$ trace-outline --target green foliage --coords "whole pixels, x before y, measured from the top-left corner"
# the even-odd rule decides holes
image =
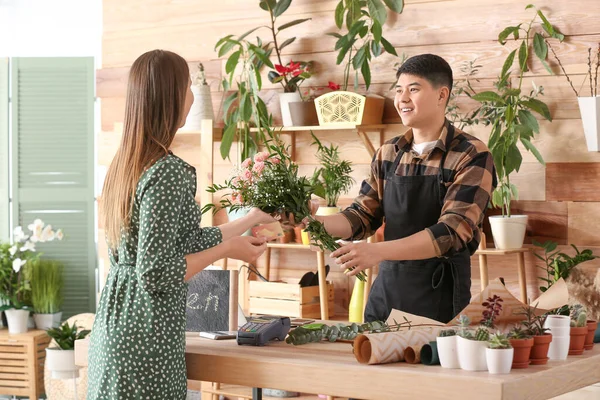
[[[367,89],[371,86],[371,72],[369,64],[371,60],[386,52],[398,57],[393,45],[383,36],[383,27],[388,17],[388,9],[396,13],[402,13],[405,0],[340,0],[335,10],[335,23],[338,29],[343,29],[344,25],[348,32],[343,35],[337,32],[328,34],[337,38],[334,50],[338,52],[336,60],[337,66],[346,60],[342,90],[348,90],[348,83],[350,76],[350,66],[354,71],[354,89],[358,88],[359,71],[363,78]]]
[[[578,264],[598,258],[598,256],[593,255],[592,250],[588,249],[580,251],[575,245],[571,244],[576,253],[573,257],[557,250],[557,243],[551,241],[547,241],[542,244],[534,240],[532,244],[544,250],[544,256],[534,252],[535,257],[546,263],[544,267],[538,267],[546,271],[546,277],[538,277],[546,284],[539,288],[543,293],[547,290],[557,281],[561,278],[565,280],[568,278],[571,272]]]
[[[440,337],[447,337],[454,336],[456,335],[456,331],[453,329],[444,329],[446,330],[441,330],[438,335]]]
[[[485,327],[481,326],[476,329],[474,336],[474,339],[478,341],[488,341],[490,335],[488,329]]]
[[[66,321],[60,327],[56,328],[52,328],[47,330],[48,335],[55,340],[59,349],[66,350],[74,350],[75,340],[83,339],[92,331],[88,330],[82,330],[78,331],[75,321],[71,327]]]
[[[490,336],[488,342],[489,348],[494,349],[508,349],[512,348],[512,347],[506,334],[502,334],[501,332],[496,332]]]
[[[509,332],[508,337],[511,339],[526,339],[530,338],[530,334],[519,325],[515,325]]]
[[[570,307],[570,315],[571,321],[570,325],[573,327],[582,327],[586,326],[587,322],[587,312],[581,304],[575,304]]]
[[[533,307],[527,306],[522,308],[522,312],[517,313],[526,317],[522,323],[524,330],[527,335],[534,336],[541,336],[545,334],[549,329],[544,327],[544,323],[546,319],[546,315],[536,315],[537,305]]]
[[[31,268],[32,274],[31,279],[32,297],[33,309],[35,313],[42,314],[51,314],[58,313],[61,309],[63,302],[63,272],[64,268],[63,264],[57,261],[39,259],[31,264]]]
[[[457,316],[456,322],[458,326],[458,330],[457,335],[462,337],[466,339],[473,339],[474,337],[473,333],[469,329],[471,322],[470,318],[466,315],[462,314],[458,317]]]
[[[316,181],[318,181],[323,190],[324,196],[328,207],[336,207],[339,199],[340,195],[348,192],[355,181],[351,176],[352,171],[351,162],[340,158],[338,147],[332,144],[328,147],[323,146],[317,137],[311,131],[314,141],[312,144],[317,144],[318,148],[317,157],[321,163],[322,167],[316,170],[314,176]]]

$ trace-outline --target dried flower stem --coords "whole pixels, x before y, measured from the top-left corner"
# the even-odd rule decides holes
[[[595,70],[594,87],[594,96],[596,96],[598,95],[597,91],[598,85],[597,86],[598,78],[598,73],[600,66],[600,43],[598,43],[598,45],[596,57],[596,66]]]
[[[594,96],[594,92],[592,84],[592,65],[591,52],[591,48],[588,48],[588,70],[590,89],[590,96]]]
[[[579,95],[577,91],[574,87],[572,82],[565,70],[560,60],[556,54],[554,50],[550,44],[546,39],[545,41],[547,45],[550,49],[557,61],[562,71],[576,96],[580,96]]]

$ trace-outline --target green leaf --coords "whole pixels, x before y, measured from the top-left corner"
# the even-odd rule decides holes
[[[548,51],[547,45],[542,35],[541,34],[536,32],[534,36],[533,43],[533,45],[534,51],[537,57],[542,61],[546,59]]]
[[[518,117],[520,122],[530,128],[532,132],[539,133],[539,124],[537,120],[530,111],[522,109],[518,111]]]
[[[516,52],[515,48],[508,56],[504,63],[501,73],[501,77],[503,77],[508,74],[510,69],[512,66]]]
[[[383,37],[381,37],[381,43],[386,52],[395,56],[398,57],[398,55],[393,45]]]
[[[216,49],[226,41],[234,36],[232,35],[228,35],[220,39],[219,40],[216,44],[214,49],[216,52]]]
[[[518,31],[520,26],[512,26],[505,28],[498,36],[498,42],[503,45],[507,44],[506,43],[506,39],[507,39],[509,35],[513,34],[514,35],[516,30],[517,33]]]
[[[503,201],[502,192],[500,188],[498,188],[493,192],[492,197],[492,204],[496,207],[500,207],[503,205]]]
[[[536,7],[532,4],[529,4],[524,8],[527,9],[533,8]]]
[[[274,15],[275,17],[279,17],[281,15],[288,9],[291,4],[291,0],[279,0],[274,8]]]
[[[223,133],[220,149],[221,155],[224,160],[228,158],[232,144],[235,138],[236,128],[236,124],[231,124],[226,127]]]
[[[334,49],[336,51],[342,48],[347,44],[349,39],[347,35],[340,37],[336,42]]]
[[[241,50],[239,50],[231,54],[226,63],[225,71],[228,74],[232,73],[237,65],[241,54]]]
[[[508,175],[514,171],[518,172],[520,167],[522,163],[522,157],[520,152],[516,144],[511,144],[507,150],[505,162],[505,174]]]
[[[256,27],[246,32],[240,36],[239,36],[237,40],[240,41],[247,37],[250,34],[260,28],[261,27]]]
[[[342,39],[340,38],[344,37],[340,34],[336,32],[331,32],[333,33],[327,33],[325,34],[333,37],[334,37],[338,39]]]
[[[237,40],[227,39],[224,44],[220,48],[218,53],[218,57],[222,57],[223,56],[231,50],[235,46],[240,44]]]
[[[527,48],[526,41],[523,41],[520,46],[519,51],[519,64],[521,71],[526,72],[527,72],[527,64],[528,52]]]
[[[492,91],[485,91],[476,94],[472,96],[473,99],[480,102],[491,102],[502,105],[505,105],[504,99],[498,94]]]
[[[544,161],[542,156],[534,145],[528,140],[524,138],[521,138],[521,141],[526,149],[532,153],[533,153],[536,158],[540,164],[545,165],[545,161]]]
[[[365,60],[362,65],[361,70],[365,83],[366,87],[368,90],[371,83],[371,74],[369,65],[368,60]]]
[[[541,60],[541,62],[544,67],[547,71],[549,73],[553,75],[554,75],[554,71],[552,71],[552,70],[545,60]]]
[[[521,104],[536,112],[545,118],[549,121],[552,121],[551,115],[547,105],[541,101],[537,99],[530,99],[525,101],[521,102]]]
[[[378,22],[382,25],[386,22],[387,16],[387,11],[382,1],[380,0],[367,0],[367,4],[370,15],[372,19]]]
[[[404,4],[404,0],[384,0],[385,4],[393,11],[397,13],[402,13]]]
[[[373,24],[371,28],[371,31],[373,35],[374,41],[378,43],[381,41],[382,33],[382,25],[377,21],[373,21]]]
[[[273,64],[267,56],[265,52],[262,48],[254,46],[252,46],[253,53],[259,58],[259,60],[263,62],[263,63],[271,68],[274,68]]]
[[[237,98],[238,92],[235,92],[228,96],[224,102],[223,111],[223,115],[227,116],[228,115],[228,111],[231,105]]]
[[[296,38],[297,37],[291,37],[293,38],[289,38],[282,43],[279,48],[280,52],[282,50],[290,44],[294,42]]]
[[[377,57],[381,55],[382,53],[382,46],[378,43],[375,41],[371,41],[371,52],[372,52],[374,57]]]
[[[259,91],[261,90],[262,86],[262,78],[260,72],[261,71],[257,68],[255,68],[254,71],[256,79],[256,83],[257,87],[256,90]]]
[[[553,27],[542,12],[541,10],[538,10],[538,14],[542,20],[543,21],[542,25],[545,31],[550,35],[554,35],[554,29]]]
[[[344,0],[340,0],[340,1],[336,7],[335,12],[335,23],[338,28],[339,29],[343,28],[342,27],[345,9],[344,4]]]
[[[307,21],[311,19],[312,18],[303,18],[305,19],[300,19],[294,20],[285,24],[281,25],[278,29],[278,31],[280,31],[288,28],[302,23]]]
[[[368,26],[364,26],[359,30],[359,34],[360,38],[365,38],[369,31]]]
[[[353,66],[355,70],[356,70],[360,69],[362,65],[366,58],[366,46],[362,46],[355,55],[353,59]]]
[[[340,64],[344,59],[347,53],[355,42],[355,39],[350,40],[352,41],[347,42],[341,47],[340,51],[336,60],[336,64]]]

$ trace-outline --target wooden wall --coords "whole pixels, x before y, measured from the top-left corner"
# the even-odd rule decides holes
[[[185,57],[193,68],[198,60],[204,63],[212,91],[215,111],[219,110],[223,95],[218,88],[225,64],[213,50],[218,39],[228,34],[236,35],[267,22],[267,14],[259,8],[256,0],[223,0],[216,2],[189,0],[172,1],[164,0],[104,0],[103,65],[97,76],[97,92],[101,100],[101,130],[98,140],[98,163],[108,167],[119,141],[119,125],[122,121],[128,68],[141,53],[156,48],[170,49]],[[520,171],[513,179],[519,188],[520,198],[514,208],[530,215],[527,243],[531,243],[532,238],[556,240],[563,247],[571,243],[600,252],[600,234],[596,231],[600,202],[600,154],[587,151],[576,99],[564,76],[550,76],[539,62],[533,61],[525,82],[525,88],[531,88],[533,82],[544,87],[544,97],[554,118],[553,122],[541,122],[541,133],[534,142],[547,162],[546,167],[538,163],[530,153],[523,152],[524,162]],[[406,0],[404,13],[390,16],[383,35],[390,40],[399,54],[435,53],[445,58],[453,68],[456,80],[464,77],[460,69],[463,62],[473,60],[482,65],[474,86],[478,89],[490,88],[514,42],[502,47],[496,40],[498,33],[506,26],[529,22],[533,10],[524,10],[530,0]],[[299,18],[313,18],[308,22],[285,31],[286,37],[297,36],[298,40],[284,50],[284,60],[314,60],[317,74],[306,83],[312,86],[326,86],[328,81],[341,82],[343,68],[335,65],[334,39],[323,34],[335,31],[333,14],[338,0],[296,0],[280,20],[284,22]],[[585,87],[587,47],[596,48],[600,39],[600,2],[593,0],[554,1],[544,0],[535,3],[566,36],[564,44],[553,44],[576,88]],[[368,171],[370,158],[357,137],[348,131],[319,132],[323,141],[336,143],[354,163],[357,184],[342,203],[348,205]],[[272,261],[277,267],[272,273],[274,278],[295,280],[308,270],[316,270],[316,262],[306,253],[274,250]],[[395,79],[394,63],[400,60],[386,54],[372,61],[372,92],[394,97],[389,88]],[[490,259],[490,278],[503,276],[511,289],[518,294],[516,259],[498,257]],[[200,139],[195,135],[182,135],[176,138],[173,150],[201,170],[204,166],[197,164]],[[330,276],[336,284],[336,312],[346,312],[353,281],[332,269]],[[311,173],[317,162],[307,134],[298,134],[297,139],[297,155],[303,171]],[[278,88],[264,79],[265,87],[262,96],[279,122]],[[215,143],[215,181],[220,182],[228,175],[230,164],[218,156],[219,143]],[[527,262],[528,289],[531,298],[537,297],[535,258],[529,255]],[[467,130],[486,142],[489,128],[479,126]],[[477,258],[473,257],[473,293],[479,290]],[[402,125],[391,125],[385,132],[386,139],[404,131]],[[386,109],[386,123],[400,122],[392,109]],[[594,273],[600,266],[600,262],[588,264],[584,267]],[[461,99],[464,110],[474,105]],[[106,247],[101,243],[99,256],[104,257]],[[225,221],[222,214],[215,219],[217,224]],[[552,68],[558,73],[557,63],[550,61]],[[105,235],[99,225],[100,242]],[[266,29],[260,36],[267,38]]]

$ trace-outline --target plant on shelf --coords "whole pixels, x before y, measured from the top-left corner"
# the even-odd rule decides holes
[[[303,82],[312,76],[311,70],[312,62],[298,62],[296,63],[290,60],[286,65],[275,64],[275,70],[268,73],[268,78],[271,83],[279,83],[283,88],[285,93],[293,93],[297,92],[302,100],[304,100],[300,87]]]
[[[545,265],[538,267],[546,271],[546,276],[538,278],[546,283],[540,287],[540,291],[544,292],[548,290],[554,283],[560,279],[567,280],[573,268],[581,263],[599,258],[593,254],[592,250],[588,249],[580,251],[575,245],[571,244],[576,253],[575,256],[572,257],[557,249],[557,243],[552,241],[547,241],[543,243],[534,240],[533,243],[536,247],[542,248],[544,252],[543,256],[534,252],[535,257],[543,261]]]
[[[581,304],[575,304],[570,307],[570,316],[571,320],[570,323],[571,327],[585,327],[587,323],[587,313]]]
[[[458,327],[457,335],[463,338],[468,339],[473,339],[473,334],[469,328],[471,321],[469,317],[467,315],[461,314],[456,320]]]
[[[455,336],[456,334],[456,330],[452,329],[444,329],[439,332],[438,337],[448,337]]]
[[[56,328],[52,328],[47,330],[48,335],[55,341],[57,346],[56,349],[65,350],[74,350],[75,346],[75,340],[83,339],[92,331],[88,330],[79,330],[75,322],[70,326],[68,322],[64,322],[60,327]]]
[[[84,339],[90,332],[90,330],[79,330],[75,322],[70,326],[68,322],[64,322],[60,327],[48,329],[46,332],[55,342],[56,346],[46,348],[46,368],[52,373],[52,377],[56,379],[72,379],[78,377],[78,368],[75,364],[75,356],[74,352],[76,340]]]
[[[537,315],[536,311],[537,309],[537,304],[533,307],[529,306],[523,307],[521,312],[517,313],[525,318],[522,322],[524,329],[525,334],[529,336],[542,336],[546,334],[549,329],[544,327],[544,323],[547,315],[543,314]]]
[[[372,58],[378,57],[385,52],[398,57],[393,45],[383,36],[383,28],[388,16],[388,9],[396,13],[402,13],[404,5],[404,0],[340,0],[335,10],[335,24],[340,31],[345,25],[347,32],[343,35],[336,32],[327,34],[336,38],[335,49],[338,53],[335,64],[339,65],[346,59],[346,65],[344,69],[343,90],[347,92],[351,66],[354,71],[354,87],[357,91],[360,71],[368,91],[371,83],[371,72],[369,64]]]
[[[488,328],[494,328],[494,321],[499,315],[502,309],[502,305],[503,299],[496,295],[491,296],[481,305],[486,308],[482,313],[483,318],[480,322],[480,324]]]
[[[511,339],[521,340],[522,339],[528,339],[531,337],[530,336],[529,332],[524,329],[523,328],[523,327],[519,325],[515,325],[509,332],[508,334],[508,338]]]
[[[347,193],[350,189],[355,181],[351,175],[352,171],[352,165],[351,161],[341,159],[338,147],[332,144],[328,147],[324,146],[316,136],[311,132],[314,141],[312,144],[316,144],[318,148],[317,152],[317,156],[322,166],[316,170],[314,176],[322,190],[323,196],[326,202],[326,206],[336,208],[340,195]]]
[[[500,332],[497,332],[489,336],[488,345],[490,349],[508,349],[512,348],[512,347],[508,338],[507,335]]]
[[[31,277],[32,301],[35,322],[37,329],[44,330],[56,326],[60,323],[61,315],[61,309],[63,302],[63,274],[64,266],[61,262],[52,260],[39,259],[32,263],[31,268],[32,272]]]

